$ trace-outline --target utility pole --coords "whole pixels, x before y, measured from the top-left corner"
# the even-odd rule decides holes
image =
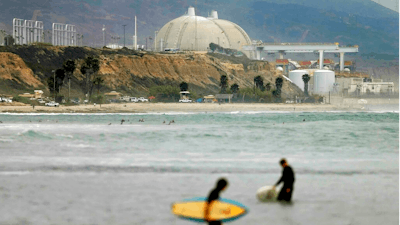
[[[53,85],[54,99],[54,103],[56,101],[55,96],[55,70],[52,70],[54,78]]]
[[[125,27],[128,25],[122,25],[124,29],[124,48],[125,46]]]
[[[157,52],[157,35],[158,31],[155,31],[155,35],[154,44],[154,51]]]
[[[137,50],[137,18],[135,15],[135,35],[134,46],[134,50]]]
[[[103,25],[103,29],[102,27],[103,35],[103,46],[106,46],[105,35],[105,33],[106,29],[104,23]]]

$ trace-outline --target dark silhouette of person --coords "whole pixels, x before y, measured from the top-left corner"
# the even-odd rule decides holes
[[[228,185],[228,183],[226,179],[224,178],[220,178],[217,183],[215,188],[212,190],[211,191],[207,199],[207,202],[205,208],[204,215],[206,222],[210,225],[220,225],[222,224],[221,221],[210,221],[209,217],[210,207],[213,201],[218,200],[220,192],[225,190]]]
[[[292,195],[294,187],[295,177],[293,169],[288,165],[287,161],[284,158],[280,160],[280,163],[283,169],[282,175],[280,179],[278,181],[273,187],[274,188],[282,182],[283,182],[283,186],[278,196],[278,201],[283,201],[290,202],[291,200]]]

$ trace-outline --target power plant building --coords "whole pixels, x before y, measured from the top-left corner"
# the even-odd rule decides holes
[[[166,24],[159,30],[156,41],[157,44],[156,51],[164,51],[164,49],[177,49],[185,51],[209,51],[209,43],[214,43],[224,48],[236,49],[237,50],[242,50],[242,46],[247,45],[251,45],[251,40],[247,33],[238,25],[232,22],[218,18],[218,14],[217,11],[212,11],[210,17],[195,16],[195,10],[193,7],[189,7],[187,14],[184,15],[171,21]],[[242,51],[251,58],[253,54],[248,51]]]

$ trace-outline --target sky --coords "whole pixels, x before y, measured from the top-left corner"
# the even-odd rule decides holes
[[[399,12],[399,10],[398,6],[399,0],[371,0],[378,3],[386,7],[395,11]]]

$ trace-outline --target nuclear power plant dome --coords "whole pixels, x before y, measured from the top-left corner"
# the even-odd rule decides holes
[[[165,49],[176,49],[192,51],[207,51],[211,42],[219,45],[224,48],[228,48],[241,50],[243,45],[251,45],[251,40],[247,33],[242,28],[236,24],[227,20],[219,19],[218,12],[213,10],[209,17],[196,16],[194,7],[189,7],[188,12],[184,15],[169,22],[161,28],[157,35],[157,50],[163,51]],[[249,56],[249,52],[242,51]]]

